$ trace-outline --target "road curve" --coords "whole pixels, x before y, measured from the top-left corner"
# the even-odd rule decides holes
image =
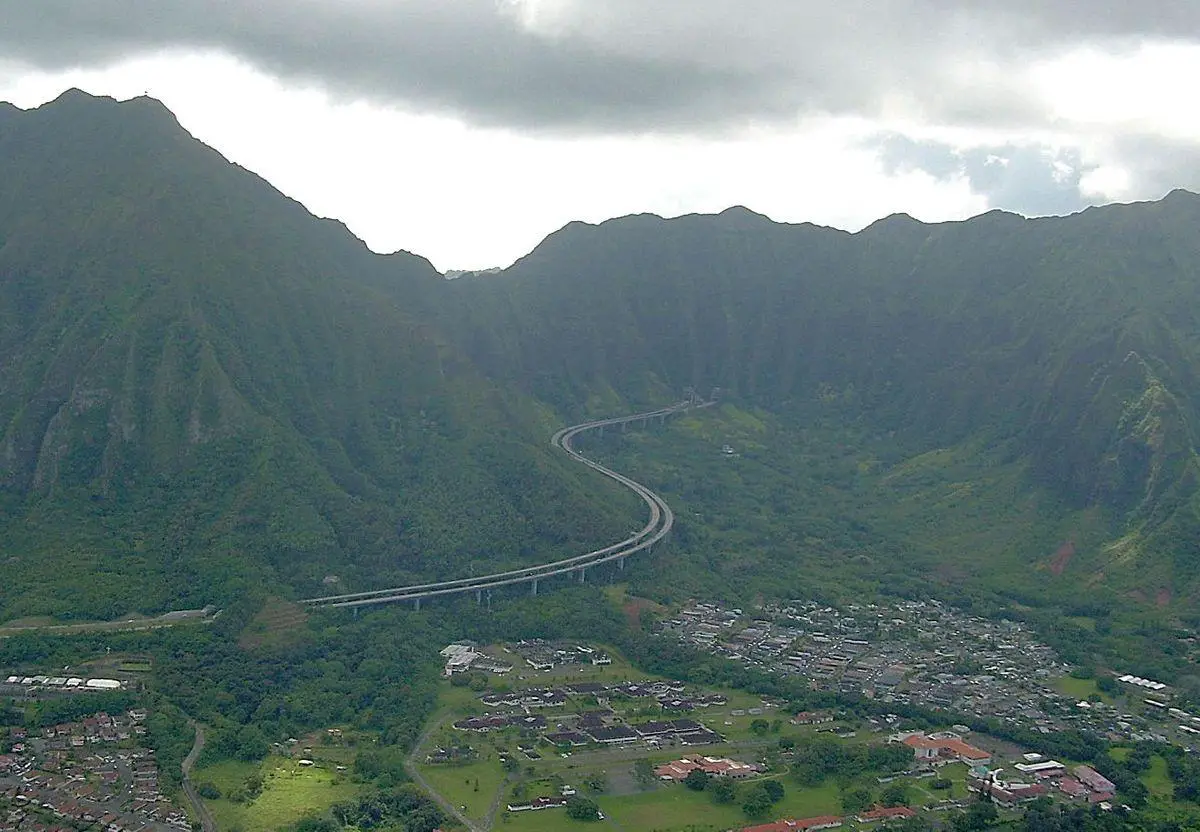
[[[344,608],[407,601],[486,590],[521,583],[534,583],[538,580],[584,570],[589,567],[622,559],[651,547],[670,532],[674,522],[674,514],[665,501],[651,490],[631,479],[585,457],[573,449],[571,443],[575,437],[589,430],[661,418],[690,409],[708,407],[712,402],[685,401],[669,407],[632,415],[592,421],[564,428],[554,434],[550,442],[578,461],[634,491],[649,507],[649,520],[643,528],[624,540],[584,554],[544,564],[469,578],[306,599],[299,602],[306,605]]]

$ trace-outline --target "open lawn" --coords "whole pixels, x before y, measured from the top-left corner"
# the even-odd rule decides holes
[[[259,770],[260,765],[256,763],[247,763],[228,760],[216,764],[195,769],[192,773],[192,780],[198,785],[206,782],[214,784],[224,795],[229,794],[242,785],[250,775]]]
[[[1142,781],[1153,796],[1171,799],[1173,795],[1173,785],[1169,776],[1166,762],[1160,755],[1154,755],[1151,759],[1151,767],[1140,776]]]
[[[1099,694],[1101,699],[1107,702],[1112,701],[1110,697],[1100,693],[1093,678],[1076,678],[1072,676],[1063,676],[1054,680],[1054,686],[1059,692],[1078,700],[1083,700],[1094,694]]]
[[[626,830],[687,830],[694,832],[736,829],[754,822],[746,817],[738,803],[717,806],[705,792],[694,792],[678,784],[658,786],[650,791],[630,796],[593,796],[614,827]],[[794,817],[798,818],[841,813],[838,789],[832,782],[813,789],[801,789],[785,779],[786,797],[771,811],[771,818]],[[585,824],[567,818],[564,810],[550,809],[536,812],[510,813],[507,820],[497,826],[517,832],[556,832],[586,828]]]
[[[469,818],[478,819],[485,817],[504,779],[504,773],[494,752],[486,747],[479,747],[480,760],[463,765],[423,765],[418,767],[421,774],[436,791],[454,805],[462,810]]]
[[[250,774],[260,770],[265,780],[262,793],[251,802],[237,803],[225,798],[207,801],[220,829],[241,829],[247,832],[268,832],[291,824],[310,812],[320,812],[337,802],[353,799],[359,792],[359,786],[327,769],[318,767],[302,767],[287,758],[270,757],[260,766],[254,764],[227,762],[197,770],[193,775],[197,783],[212,782],[226,795],[240,788]]]

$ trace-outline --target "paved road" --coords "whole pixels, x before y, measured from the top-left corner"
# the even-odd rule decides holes
[[[183,761],[181,767],[183,775],[182,787],[195,812],[201,823],[203,832],[217,832],[217,826],[211,813],[196,790],[190,779],[190,771],[199,757],[205,745],[205,736],[203,728],[198,722],[190,721],[195,730],[195,737],[193,747]]]
[[[39,632],[66,635],[94,632],[141,631],[171,627],[182,624],[211,623],[219,613],[206,609],[169,612],[153,618],[138,618],[112,621],[63,624],[59,623],[24,625],[8,625],[0,626],[0,638],[30,632]]]
[[[697,402],[689,400],[669,407],[643,413],[588,422],[562,429],[552,437],[551,442],[574,459],[635,492],[649,506],[650,519],[642,529],[624,540],[584,554],[540,565],[463,579],[306,599],[300,602],[311,606],[353,607],[402,601],[418,602],[424,598],[484,591],[494,588],[516,584],[533,584],[535,593],[538,580],[573,573],[583,579],[587,568],[615,561],[622,563],[625,558],[649,548],[667,535],[673,526],[674,513],[663,499],[646,487],[585,457],[572,448],[572,440],[583,432],[666,418],[671,415],[693,409],[711,406],[714,402]]]

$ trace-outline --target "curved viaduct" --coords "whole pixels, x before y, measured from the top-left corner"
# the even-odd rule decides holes
[[[714,403],[690,400],[657,410],[620,417],[591,421],[565,428],[554,434],[550,442],[576,460],[629,488],[645,502],[649,509],[649,520],[643,528],[626,539],[594,551],[557,561],[470,578],[306,599],[299,602],[311,606],[350,608],[378,604],[411,601],[418,605],[422,599],[476,592],[481,596],[484,591],[517,584],[530,584],[535,595],[539,580],[574,573],[582,581],[589,567],[615,562],[622,568],[625,558],[651,547],[669,533],[674,523],[674,514],[665,501],[645,486],[586,457],[574,450],[571,443],[575,437],[587,431],[639,422],[644,423],[695,408],[707,407]]]

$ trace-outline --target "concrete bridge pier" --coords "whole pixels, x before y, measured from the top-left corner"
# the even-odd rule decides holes
[[[582,584],[586,582],[586,569],[581,568],[579,571],[579,583]]]
[[[482,590],[477,590],[476,592],[477,604],[482,604]]]
[[[616,562],[618,571],[623,571],[625,559],[623,557],[617,559]]]
[[[531,596],[537,596],[538,592],[538,581],[536,578],[532,580],[531,587]]]
[[[421,607],[421,598],[417,597],[419,598],[414,599],[414,607],[415,611],[420,611]]]

